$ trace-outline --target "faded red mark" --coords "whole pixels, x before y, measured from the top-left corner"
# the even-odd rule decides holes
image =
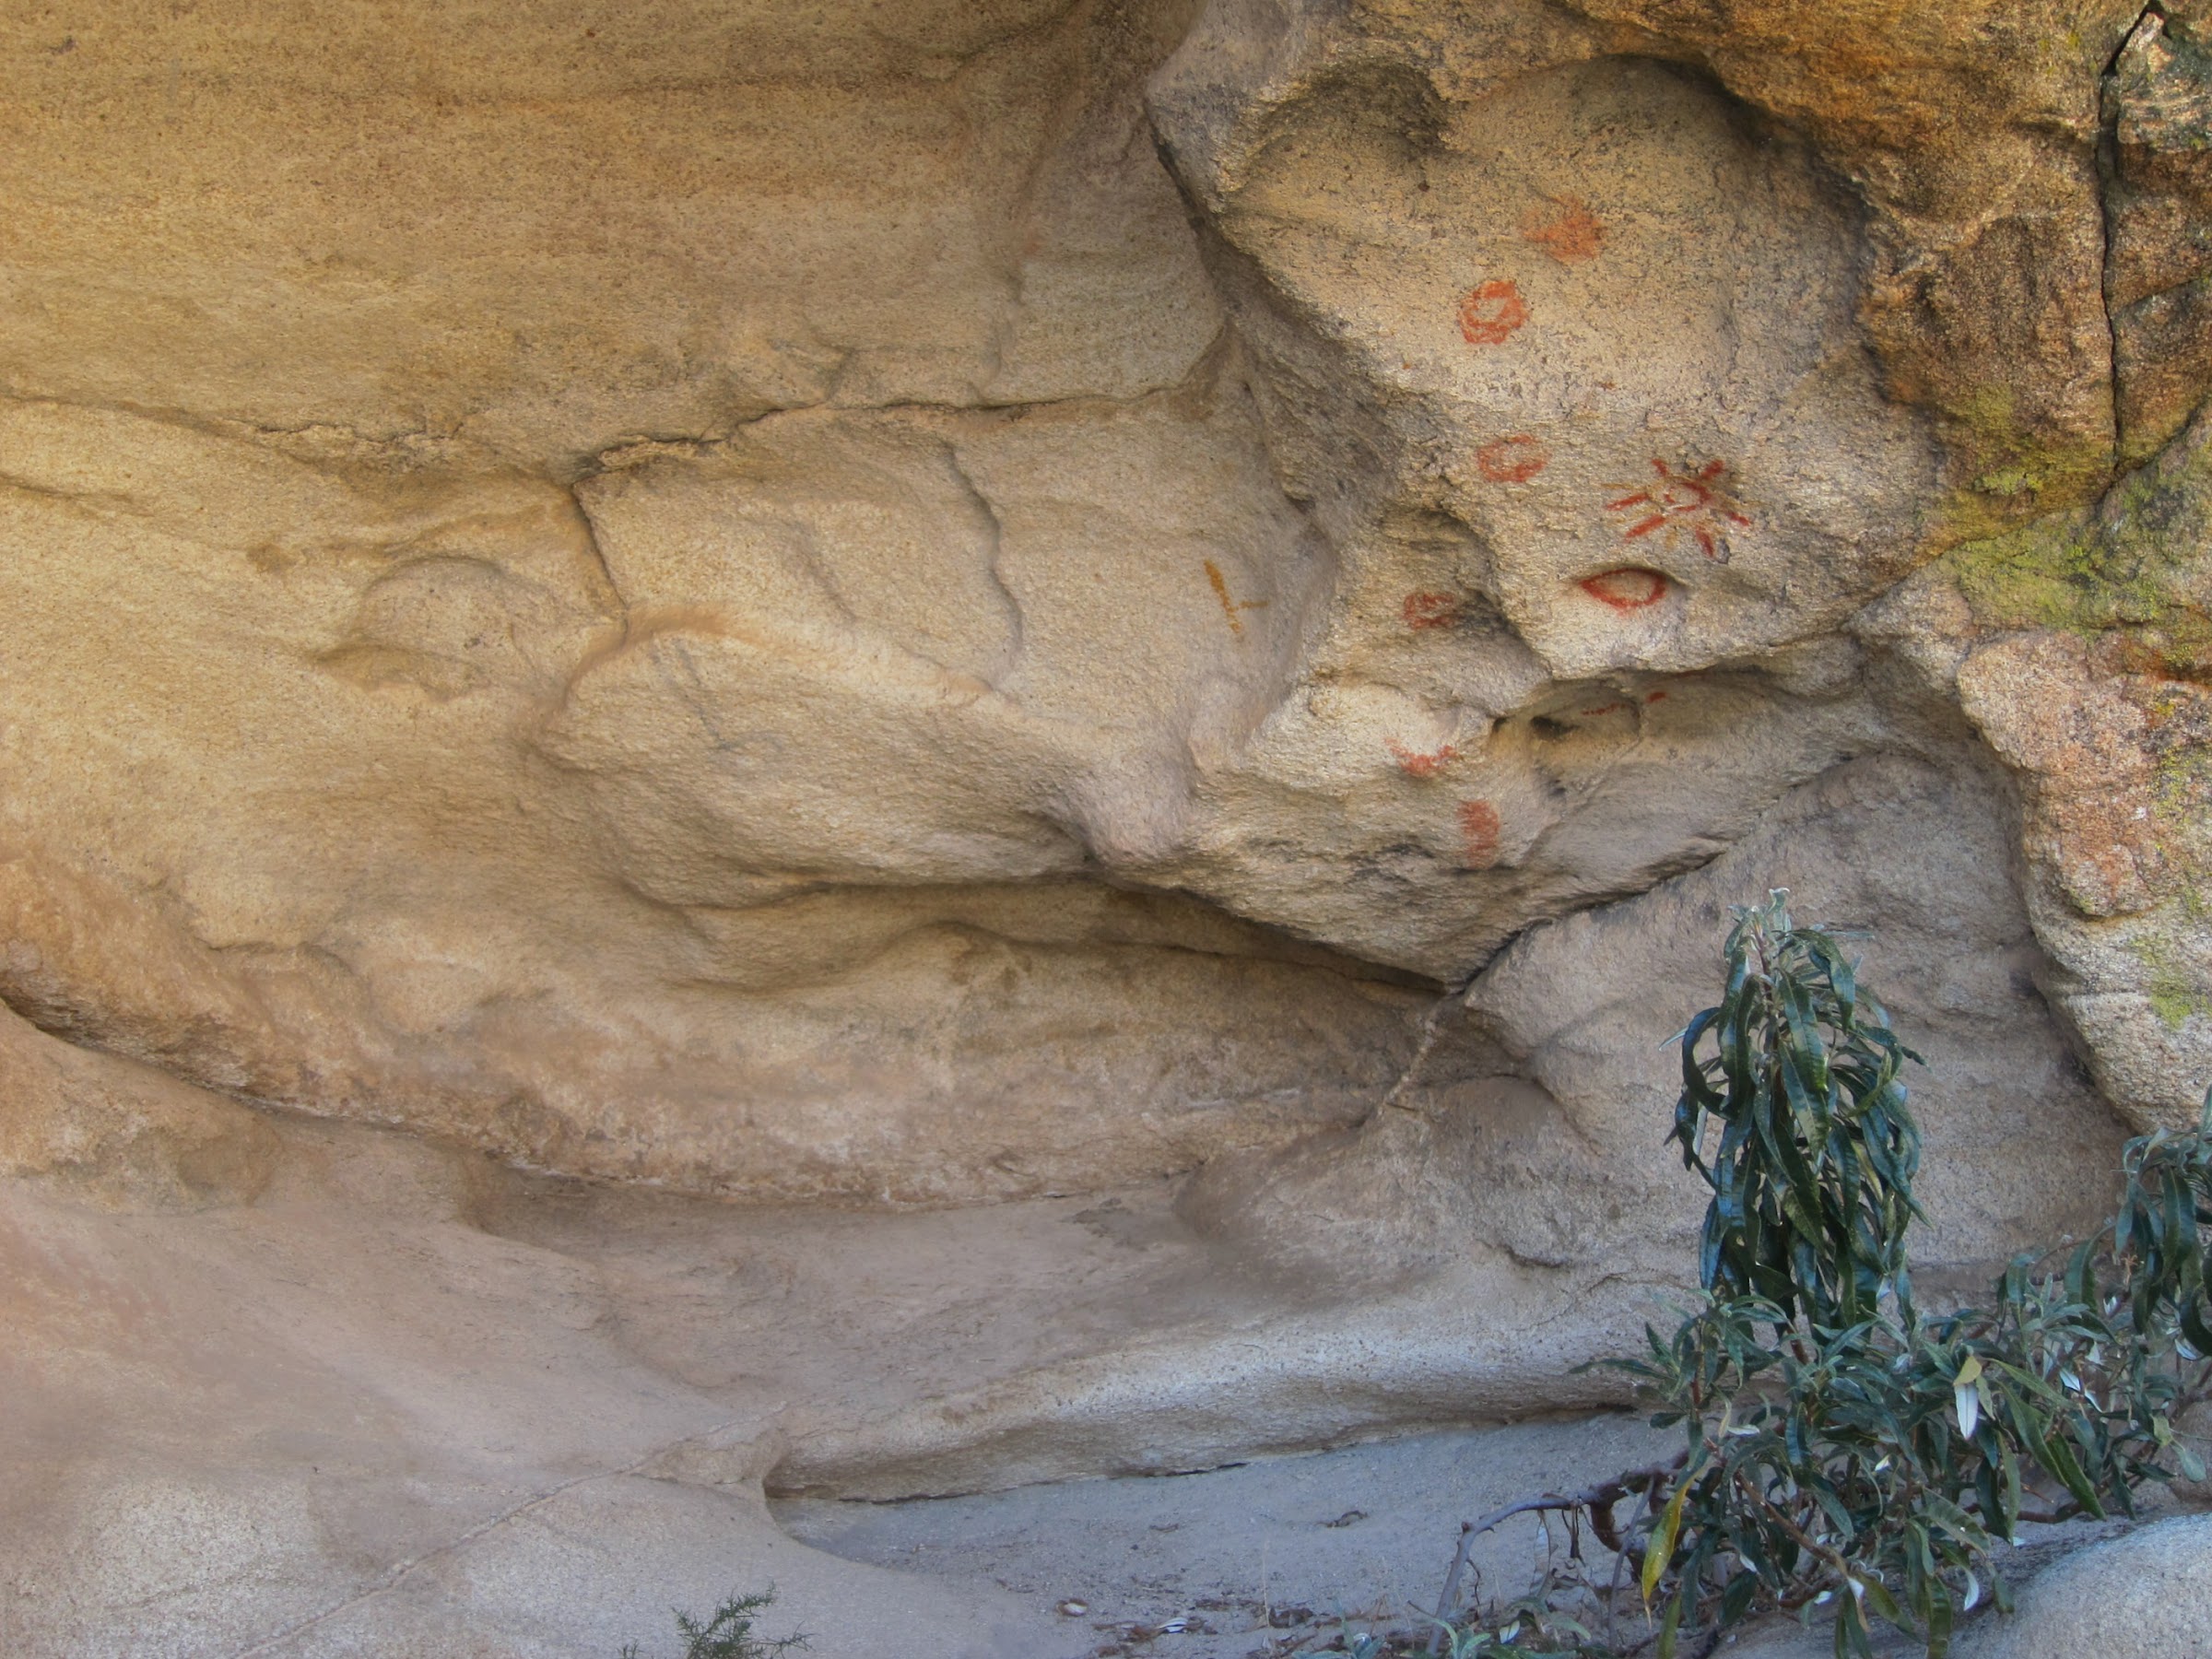
[[[1460,604],[1453,595],[1430,591],[1418,591],[1407,594],[1403,604],[1402,612],[1406,625],[1415,630],[1452,628],[1461,620]]]
[[[1652,464],[1658,481],[1606,504],[1608,511],[1634,513],[1637,521],[1623,532],[1623,541],[1632,541],[1658,532],[1670,548],[1685,532],[1694,539],[1707,557],[1725,563],[1729,551],[1725,525],[1749,528],[1752,522],[1721,483],[1726,464],[1716,458],[1693,472],[1675,470],[1665,460],[1654,459]]]
[[[1615,609],[1626,612],[1644,608],[1659,602],[1667,592],[1668,579],[1660,572],[1641,568],[1624,568],[1603,572],[1583,581],[1579,585],[1586,594]]]
[[[1665,690],[1657,690],[1650,693],[1645,700],[1647,704],[1655,703],[1667,698],[1668,694]]]
[[[1212,559],[1205,559],[1203,563],[1210,583],[1219,602],[1233,634],[1241,637],[1244,629],[1239,612],[1267,607],[1268,601],[1236,602],[1232,598],[1222,571]]]
[[[1522,483],[1530,480],[1545,469],[1550,458],[1547,451],[1532,436],[1523,434],[1502,438],[1482,445],[1476,453],[1477,465],[1481,477],[1489,481],[1502,483]]]
[[[1607,235],[1605,227],[1589,210],[1586,204],[1573,195],[1547,199],[1559,210],[1557,216],[1546,220],[1534,215],[1523,224],[1522,237],[1561,263],[1571,264],[1596,257]]]
[[[1592,718],[1603,716],[1619,712],[1628,707],[1627,703],[1617,700],[1599,707],[1581,711],[1583,717]]]
[[[1386,741],[1387,747],[1403,771],[1412,777],[1425,779],[1435,777],[1450,761],[1458,758],[1457,747],[1447,744],[1432,753],[1423,753],[1410,749],[1392,738]]]
[[[1495,279],[1482,282],[1461,300],[1457,315],[1463,337],[1471,345],[1496,345],[1503,342],[1528,321],[1528,310],[1515,282],[1510,279]]]
[[[1474,799],[1460,804],[1457,816],[1464,844],[1464,862],[1468,868],[1488,869],[1497,862],[1502,826],[1498,811],[1487,800]]]

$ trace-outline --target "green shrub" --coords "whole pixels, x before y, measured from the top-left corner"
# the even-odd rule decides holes
[[[679,1635],[685,1643],[680,1659],[769,1659],[806,1646],[810,1639],[802,1633],[770,1640],[754,1634],[754,1617],[775,1602],[775,1593],[772,1584],[766,1592],[749,1594],[730,1594],[704,1624],[679,1609],[674,1615]],[[623,1648],[621,1659],[640,1659],[640,1651],[634,1643]]]
[[[1722,1000],[1680,1033],[1684,1084],[1670,1140],[1712,1192],[1700,1242],[1701,1295],[1668,1339],[1648,1329],[1645,1354],[1607,1362],[1634,1375],[1686,1445],[1674,1459],[1575,1493],[1532,1498],[1464,1529],[1430,1651],[1465,1655],[1613,1655],[1622,1602],[1653,1619],[1660,1659],[1693,1631],[1710,1638],[1759,1610],[1833,1608],[1837,1654],[1867,1656],[1877,1618],[1915,1634],[1941,1659],[1956,1619],[1985,1597],[2010,1606],[1992,1553],[2025,1522],[2133,1512],[2138,1487],[2205,1471],[2173,1430],[2179,1414],[2212,1394],[2207,1257],[2212,1242],[2212,1091],[2196,1132],[2143,1135],[2126,1146],[2118,1213],[2070,1254],[2016,1258],[1986,1305],[1926,1315],[1913,1303],[1905,1249],[1920,1144],[1899,1071],[1912,1060],[1827,932],[1794,926],[1781,892],[1736,915]],[[1632,1585],[1548,1581],[1517,1606],[1453,1623],[1458,1584],[1473,1539],[1510,1514],[1535,1512],[1586,1526],[1632,1572]]]

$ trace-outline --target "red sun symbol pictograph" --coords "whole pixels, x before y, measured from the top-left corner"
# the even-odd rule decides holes
[[[1632,514],[1634,521],[1622,532],[1623,542],[1638,540],[1657,533],[1671,549],[1684,534],[1693,538],[1708,559],[1725,563],[1730,553],[1726,526],[1750,527],[1752,522],[1721,483],[1726,464],[1715,458],[1693,471],[1677,470],[1663,458],[1651,462],[1658,481],[1606,502],[1607,511]]]
[[[1464,297],[1458,308],[1458,320],[1463,337],[1471,345],[1494,345],[1502,343],[1528,322],[1528,310],[1516,283],[1510,279],[1493,279],[1481,283]]]

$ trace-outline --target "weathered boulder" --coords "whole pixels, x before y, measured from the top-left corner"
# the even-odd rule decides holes
[[[2020,1594],[2014,1618],[1988,1618],[1959,1644],[1964,1659],[2158,1659],[2212,1651],[2212,1515],[2172,1517],[2078,1551],[2036,1577]]]
[[[2212,422],[2200,416],[2152,461],[2123,478],[2099,504],[1953,549],[1881,606],[1873,630],[1895,629],[1935,686],[1950,688],[1983,738],[2018,782],[2023,892],[2046,952],[2045,990],[2074,1029],[2108,1096],[2136,1124],[2194,1124],[2207,1079],[2206,1041],[2212,1038],[2212,940],[2203,898],[2212,868],[2212,778],[2205,770],[2212,702],[2206,687],[2207,579],[2212,579]]]
[[[1344,562],[1303,682],[1212,788],[1227,819],[1272,807],[1263,838],[1223,823],[1184,879],[1241,907],[1381,955],[1374,878],[1299,883],[1281,850],[1306,795],[1346,795],[1345,767],[1318,787],[1312,757],[1381,745],[1417,778],[1455,783],[1474,880],[1406,856],[1399,808],[1365,808],[1366,865],[1424,893],[1424,925],[1456,925],[1452,948],[1391,959],[1453,979],[1531,921],[1644,886],[1738,837],[1783,791],[1849,754],[1912,746],[1912,725],[1960,706],[2018,780],[2031,914],[2053,963],[2039,973],[2113,1100],[2137,1124],[2180,1121],[2212,1072],[2194,837],[2203,818],[2197,680],[2206,549],[2194,429],[2175,433],[2207,386],[2181,312],[2198,256],[2195,24],[2113,7],[2092,23],[1994,9],[1535,6],[1213,6],[1154,84],[1153,107],[1251,358],[1277,466]],[[1527,753],[1516,714],[1560,740]],[[1356,919],[1324,908],[1341,891],[1366,900]],[[1606,747],[1598,716],[1632,724]],[[1879,9],[1887,50],[1863,44]]]

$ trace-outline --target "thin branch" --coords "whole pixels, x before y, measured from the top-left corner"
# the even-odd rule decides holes
[[[1650,1489],[1647,1486],[1638,1496],[1638,1504],[1625,1531],[1610,1543],[1616,1553],[1613,1574],[1607,1589],[1606,1607],[1607,1645],[1618,1648],[1618,1606],[1621,1587],[1620,1577],[1628,1560],[1627,1549],[1621,1547],[1618,1538],[1632,1535],[1638,1523],[1650,1510]]]
[[[1435,1613],[1438,1628],[1431,1637],[1428,1653],[1437,1654],[1475,1540],[1512,1517],[1527,1512],[1587,1511],[1594,1516],[1601,1507],[1606,1511],[1631,1492],[1649,1493],[1653,1484],[1668,1477],[1684,1466],[1688,1457],[1687,1450],[1669,1462],[1628,1472],[1574,1494],[1548,1493],[1511,1503],[1476,1521],[1463,1524],[1460,1538]]]

